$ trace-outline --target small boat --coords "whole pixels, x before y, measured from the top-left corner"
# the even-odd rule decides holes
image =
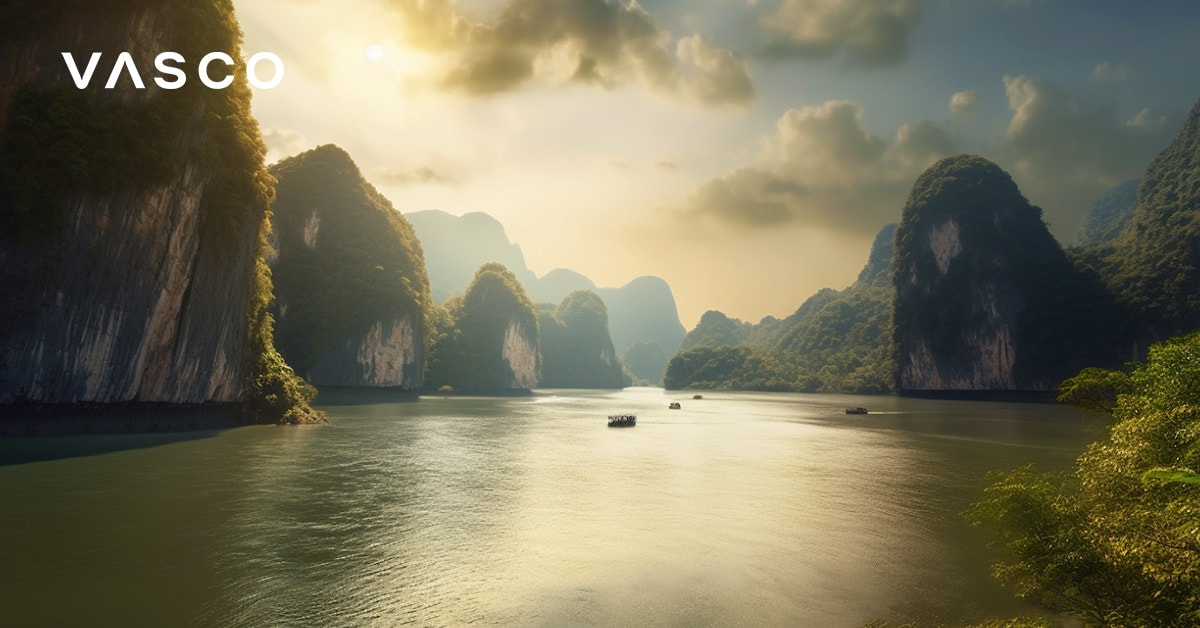
[[[636,415],[630,414],[624,414],[620,415],[610,415],[608,418],[608,427],[635,427],[637,418]]]
[[[670,409],[681,409],[681,405],[680,402],[671,402],[668,407]]]
[[[848,407],[844,410],[846,414],[868,414],[868,410],[864,407]]]
[[[693,399],[696,400],[703,399],[703,395],[699,394],[695,394],[694,396],[693,394]]]

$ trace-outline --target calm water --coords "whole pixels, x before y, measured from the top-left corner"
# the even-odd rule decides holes
[[[248,428],[183,437],[121,436],[0,441],[0,533],[0,625],[191,624],[232,626],[443,625],[858,626],[873,618],[954,622],[1029,611],[990,580],[984,539],[957,515],[979,494],[985,470],[1036,462],[1044,468],[1065,468],[1098,431],[1073,410],[1054,406],[814,395],[713,393],[700,400],[655,389],[630,389],[620,392],[545,391],[527,398],[423,398],[420,402],[378,403],[340,396],[323,399],[334,426],[323,428]],[[605,428],[605,415],[629,410],[640,416],[634,429]],[[870,416],[846,416],[846,405],[868,405]],[[665,409],[676,398],[684,409]]]

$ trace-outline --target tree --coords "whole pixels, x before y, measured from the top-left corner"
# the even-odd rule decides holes
[[[1071,613],[1089,625],[1200,626],[1200,489],[1193,482],[1200,464],[1200,332],[1151,346],[1146,362],[1135,366],[1127,376],[1128,388],[1117,395],[1112,414],[1115,422],[1108,437],[1089,446],[1070,473],[1042,474],[1030,466],[995,475],[983,498],[966,513],[975,524],[992,528],[1009,558],[995,567],[996,578],[1014,587],[1017,595],[1055,611]],[[1093,372],[1072,379],[1094,381],[1106,379]],[[1126,381],[1115,375],[1110,381]]]

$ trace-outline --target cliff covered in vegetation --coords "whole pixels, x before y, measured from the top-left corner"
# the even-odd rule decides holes
[[[230,88],[208,89],[193,78],[182,89],[136,88],[125,74],[112,90],[102,88],[119,52],[129,51],[137,68],[153,68],[155,54],[175,50],[193,63],[212,50],[240,59],[240,33],[229,0],[200,2],[128,0],[99,7],[89,2],[62,0],[51,3],[15,3],[0,10],[0,245],[0,320],[0,404],[240,403],[244,420],[302,422],[316,419],[306,402],[313,392],[295,377],[273,348],[269,315],[270,279],[262,258],[272,181],[262,165],[264,151],[240,61]],[[95,50],[104,53],[88,89],[77,89],[62,56],[69,51],[83,64]]]
[[[479,268],[463,296],[453,297],[435,311],[434,326],[435,334],[426,389],[450,389],[457,392],[484,393],[528,392],[537,385],[540,375],[540,354],[538,348],[538,318],[535,308],[515,275],[500,263],[488,263]]]
[[[429,339],[428,320],[432,303],[421,247],[408,221],[366,181],[349,155],[337,146],[326,145],[279,162],[270,171],[278,180],[272,220],[274,228],[272,264],[276,287],[276,340],[283,355],[308,381],[317,386],[386,387],[415,391],[421,388]]]
[[[915,183],[897,229],[894,262],[894,336],[898,388],[902,391],[1052,390],[1061,380],[1087,365],[1112,362],[1112,346],[1106,346],[1116,335],[1115,307],[1096,277],[1077,270],[1043,224],[1040,209],[1030,204],[1020,193],[1012,179],[996,165],[979,157],[965,155],[944,159],[925,171]]]
[[[556,308],[541,311],[539,317],[539,344],[542,356],[542,377],[538,385],[543,388],[621,388],[632,383],[619,360],[609,333],[608,313],[604,303],[595,293],[588,291],[575,291],[566,296]]]
[[[1139,187],[1137,206],[1121,234],[1109,246],[1091,252],[1092,259],[1102,270],[1111,290],[1135,312],[1139,345],[1190,332],[1200,327],[1200,101],[1198,101],[1171,145],[1158,155],[1145,172]]]

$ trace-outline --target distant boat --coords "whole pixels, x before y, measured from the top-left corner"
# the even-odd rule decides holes
[[[624,414],[620,415],[610,415],[608,418],[608,427],[635,427],[637,418],[636,415],[630,414]]]
[[[868,410],[864,407],[849,407],[845,409],[845,414],[868,414]]]
[[[669,409],[681,409],[681,405],[680,402],[672,402],[668,405]]]
[[[693,399],[697,400],[702,399],[703,399],[703,395],[699,394],[695,394],[694,396],[693,394]]]

